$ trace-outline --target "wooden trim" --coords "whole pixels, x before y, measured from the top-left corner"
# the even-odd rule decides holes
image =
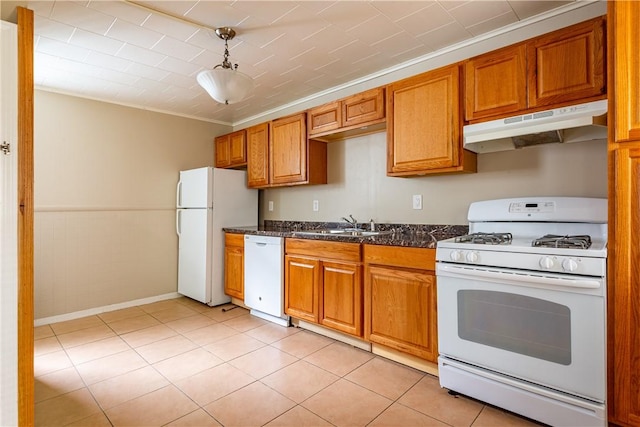
[[[18,422],[20,426],[34,425],[34,367],[33,363],[34,349],[33,271],[34,238],[33,223],[34,210],[33,181],[34,170],[33,133],[34,124],[33,115],[34,82],[33,75],[33,43],[34,21],[33,11],[22,7],[18,7],[18,128],[18,199],[19,203],[18,222]]]

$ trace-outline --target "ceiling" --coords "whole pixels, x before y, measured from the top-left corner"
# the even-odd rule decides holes
[[[524,0],[462,1],[146,1],[67,1],[29,1],[27,6],[35,12],[35,83],[37,88],[216,122],[234,124],[301,99],[308,99],[336,88],[344,88],[417,58],[433,56],[441,49],[555,9],[568,7],[574,1],[528,1]],[[222,63],[225,43],[214,35],[214,29],[222,26],[233,27],[238,35],[229,42],[231,62],[239,64],[239,70],[254,78],[255,87],[247,98],[237,104],[223,105],[216,102],[196,83],[196,73]]]

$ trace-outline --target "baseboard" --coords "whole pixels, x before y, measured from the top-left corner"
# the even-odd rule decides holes
[[[125,302],[99,307],[53,316],[37,319],[34,320],[34,327],[55,323],[72,320],[80,318],[103,313],[156,302],[181,297],[181,295],[176,292],[169,293]]]
[[[302,320],[291,318],[292,325],[320,334],[363,350],[371,352],[371,344],[356,337],[323,327],[323,326],[307,322]]]
[[[375,343],[372,343],[372,353],[386,358],[424,372],[434,376],[439,376],[438,365],[410,354],[404,353],[389,347]]]

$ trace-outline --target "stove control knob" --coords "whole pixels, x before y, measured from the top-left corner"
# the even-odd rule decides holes
[[[467,261],[473,263],[478,262],[479,258],[478,253],[476,252],[469,252],[466,256]]]
[[[554,259],[550,257],[546,256],[542,258],[541,258],[539,262],[540,267],[544,269],[551,269],[554,267],[555,263]]]
[[[457,250],[454,250],[450,252],[450,259],[453,261],[457,262],[462,260],[463,258],[463,254],[461,251]]]
[[[562,267],[564,271],[571,272],[575,272],[578,268],[578,264],[575,259],[567,258],[569,259],[565,259],[562,263]]]

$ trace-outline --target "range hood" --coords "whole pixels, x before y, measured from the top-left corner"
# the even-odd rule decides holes
[[[607,140],[606,118],[607,114],[607,100],[601,100],[592,102],[564,107],[470,125],[463,126],[464,148],[477,153],[484,153],[509,150],[548,143],[575,142],[590,140]]]

